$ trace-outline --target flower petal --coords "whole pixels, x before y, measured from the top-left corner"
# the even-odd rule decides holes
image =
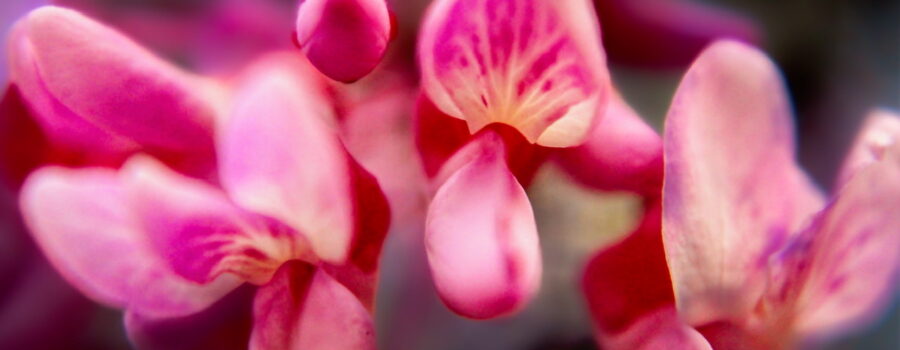
[[[550,1],[437,0],[432,4],[423,22],[418,51],[423,86],[429,97],[444,112],[454,117],[466,120],[472,134],[491,123],[504,123],[514,126],[531,142],[550,147],[569,147],[583,142],[599,111],[604,110],[609,93],[609,79],[593,7],[588,0]]]
[[[347,83],[358,80],[372,71],[384,56],[392,30],[392,26],[387,6],[384,0],[305,0],[300,3],[297,19],[296,40],[313,65],[330,78]]]
[[[221,133],[220,152],[222,183],[232,197],[241,207],[278,219],[306,236],[315,252],[321,259],[335,263],[343,263],[347,259],[353,238],[354,220],[353,184],[349,158],[334,129],[327,124],[333,118],[331,109],[322,93],[301,76],[291,75],[295,71],[276,68],[261,69],[251,74],[236,98],[237,102]]]
[[[836,189],[841,189],[852,177],[856,172],[881,159],[889,146],[900,141],[900,115],[892,111],[881,109],[871,112],[864,123],[862,129],[844,163],[838,178]]]
[[[48,167],[37,171],[27,179],[22,191],[20,203],[24,217],[37,242],[53,265],[70,283],[95,300],[113,306],[127,309],[154,317],[172,317],[190,314],[208,306],[237,286],[238,282],[232,278],[223,277],[208,285],[194,283],[175,274],[154,251],[146,235],[131,212],[125,190],[115,171],[108,169],[72,170],[54,167]]]
[[[662,186],[663,170],[662,141],[658,133],[645,123],[627,103],[619,95],[615,95],[612,99],[605,115],[594,128],[585,143],[579,146],[560,150],[557,154],[559,163],[578,181],[590,187],[602,190],[626,190],[648,195],[659,195]]]
[[[623,241],[604,249],[594,256],[588,264],[583,277],[583,286],[591,313],[599,332],[604,335],[614,335],[623,331],[642,318],[658,309],[674,306],[674,300],[671,281],[663,250],[661,232],[661,208],[658,203],[648,208],[640,225]]]
[[[599,338],[604,349],[641,350],[670,349],[687,350],[712,350],[713,348],[703,335],[683,322],[674,308],[670,307],[660,309],[644,316],[622,333],[611,337]]]
[[[539,245],[532,209],[524,190],[505,164],[504,146],[500,135],[492,132],[482,133],[477,141],[485,144],[476,151],[461,155],[468,158],[439,188],[428,210],[425,236],[428,258],[437,289],[444,302],[457,313],[471,318],[484,319],[511,313],[520,309],[534,296],[539,285],[541,270]],[[447,164],[456,163],[452,158]]]
[[[786,254],[780,280],[784,286],[780,293],[791,308],[783,307],[795,321],[798,333],[810,337],[832,337],[849,328],[858,327],[873,321],[886,310],[897,290],[900,279],[900,214],[900,162],[900,143],[893,143],[880,160],[857,171],[829,206],[797,240]]]
[[[821,207],[821,200],[795,163],[790,110],[783,84],[773,63],[760,52],[737,42],[721,41],[714,44],[701,55],[687,73],[677,92],[667,119],[664,142],[665,162],[663,236],[678,309],[690,324],[695,325],[738,317],[751,311],[765,287],[767,259],[813,212]]]
[[[288,260],[298,258],[312,259],[308,244],[301,235],[274,220],[244,212],[229,201],[224,192],[202,181],[186,177],[168,169],[160,163],[148,157],[136,157],[128,162],[122,170],[126,193],[139,223],[163,258],[168,262],[174,271],[189,280],[199,283],[207,283],[225,273],[232,273],[254,284],[263,284],[269,281],[281,264]]]
[[[19,23],[11,42],[13,55],[13,81],[19,84],[26,99],[32,102],[41,123],[57,134],[74,133],[83,139],[95,135],[116,145],[132,141],[144,146],[172,151],[193,151],[213,154],[212,125],[215,111],[204,95],[206,85],[163,61],[121,34],[72,10],[48,6],[35,10]],[[87,132],[78,128],[92,130]]]
[[[292,262],[285,265],[268,285],[262,287],[257,293],[254,304],[254,314],[255,320],[249,348],[253,350],[284,349],[343,349],[354,350],[375,349],[374,323],[369,313],[350,291],[325,272],[310,265],[297,262]]]

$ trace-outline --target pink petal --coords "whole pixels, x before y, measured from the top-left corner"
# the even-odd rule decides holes
[[[231,273],[255,284],[263,284],[269,281],[281,264],[288,260],[297,258],[314,259],[304,238],[291,229],[273,220],[244,212],[230,202],[223,191],[204,182],[178,174],[151,158],[140,157],[132,160],[123,168],[123,179],[127,195],[132,204],[139,223],[161,255],[175,272],[187,279],[199,283],[208,283],[224,273]]]
[[[622,333],[612,337],[600,338],[603,349],[642,350],[668,349],[687,350],[713,350],[712,346],[700,333],[683,322],[679,319],[678,312],[672,307],[657,310],[644,316]]]
[[[519,310],[533,297],[539,285],[541,270],[537,232],[531,207],[525,192],[506,165],[501,135],[491,132],[480,134],[479,142],[485,143],[477,151],[461,155],[468,159],[444,182],[435,195],[427,213],[425,238],[429,262],[438,292],[447,306],[464,316],[480,319],[492,318]],[[452,158],[447,164],[456,162]]]
[[[667,119],[664,142],[665,162],[663,238],[679,311],[691,325],[739,317],[753,309],[765,286],[767,259],[810,214],[821,207],[821,200],[794,163],[794,144],[790,110],[782,81],[773,63],[760,52],[737,42],[723,41],[715,43],[701,55],[688,72],[677,92]]]
[[[761,35],[757,24],[734,12],[708,5],[703,2],[690,0],[594,0],[605,32],[604,41],[610,60],[620,63],[664,68],[669,67],[680,68],[689,64],[709,44],[718,39],[730,38],[751,43],[759,42]]]
[[[356,199],[354,208],[356,217],[354,237],[348,259],[344,264],[336,265],[324,264],[320,266],[353,293],[367,309],[372,310],[374,306],[379,261],[385,239],[391,226],[391,208],[375,177],[368,173],[358,165],[353,163],[354,192]]]
[[[221,278],[208,285],[194,283],[175,274],[153,250],[150,243],[132,213],[122,184],[113,170],[105,169],[70,170],[56,167],[49,167],[39,170],[29,177],[23,187],[20,203],[24,217],[38,244],[54,266],[70,283],[93,299],[111,306],[128,309],[152,317],[172,317],[190,314],[206,307],[237,286],[237,281],[231,278]]]
[[[391,33],[392,27],[387,5],[384,0],[305,0],[300,3],[297,20],[296,35],[297,43],[313,64],[323,73],[333,79],[344,82],[353,82],[370,73],[381,60],[386,50]]]
[[[658,133],[645,123],[627,103],[618,95],[614,95],[604,117],[596,125],[585,143],[577,147],[559,150],[557,160],[576,180],[590,187],[602,190],[626,190],[648,195],[657,195],[661,192],[663,173],[662,141]]]
[[[599,111],[604,110],[609,94],[609,80],[597,22],[590,2],[586,0],[562,1],[540,1],[520,0],[498,1],[460,0],[438,0],[432,4],[423,22],[418,50],[423,86],[429,97],[443,112],[466,121],[472,134],[491,123],[504,123],[514,126],[531,142],[550,147],[566,147],[580,144],[586,137]]]
[[[900,214],[900,162],[900,143],[888,144],[882,159],[857,171],[838,194],[830,205],[788,251],[780,277],[784,287],[778,290],[785,305],[780,306],[796,323],[797,331],[804,336],[831,337],[843,331],[875,321],[886,310],[895,295],[900,277]]]
[[[327,124],[334,122],[331,108],[324,95],[303,76],[293,76],[291,70],[282,70],[276,67],[251,73],[236,97],[236,104],[220,135],[220,154],[222,181],[232,198],[242,207],[277,219],[291,226],[307,237],[317,255],[324,260],[342,264],[347,259],[353,238],[355,216],[352,178],[350,161],[334,129]]]
[[[158,58],[123,35],[74,11],[55,7],[43,7],[32,12],[17,25],[10,48],[13,59],[13,79],[36,110],[40,122],[54,134],[74,142],[93,144],[101,142],[112,147],[127,147],[130,141],[147,147],[171,151],[213,152],[212,126],[215,110],[206,99],[206,85]]]
[[[900,140],[900,115],[892,111],[880,109],[871,112],[867,118],[850,152],[847,156],[838,178],[836,189],[842,188],[852,177],[858,171],[873,163],[882,159],[888,146]]]
[[[589,261],[583,277],[583,287],[593,319],[601,335],[611,336],[624,331],[636,322],[659,309],[674,306],[674,300],[671,281],[663,249],[661,231],[661,209],[659,204],[653,204],[647,211],[640,225],[623,241],[602,250]]]
[[[273,349],[345,349],[352,350],[375,349],[374,323],[369,313],[350,291],[326,273],[307,264],[293,262],[284,266],[270,283],[259,290],[254,303],[254,314],[255,320],[249,348],[254,350]]]

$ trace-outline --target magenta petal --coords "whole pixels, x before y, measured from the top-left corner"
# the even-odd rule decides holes
[[[350,291],[325,272],[310,265],[298,262],[290,262],[281,268],[275,278],[257,292],[254,304],[254,314],[255,320],[249,348],[253,350],[298,349],[331,349],[364,350],[375,349],[374,323],[369,313]]]
[[[764,54],[748,46],[733,41],[719,41],[704,52],[687,73],[677,92],[668,115],[664,141],[665,161],[663,238],[679,311],[691,325],[740,317],[752,310],[765,287],[767,259],[814,211],[820,209],[822,201],[794,162],[794,145],[790,110],[782,81],[775,66]]]
[[[107,169],[70,170],[51,166],[37,171],[27,179],[21,194],[21,206],[23,215],[37,242],[53,265],[72,284],[93,299],[111,306],[128,309],[145,315],[157,317],[172,317],[190,314],[206,307],[238,285],[236,280],[223,277],[208,285],[201,285],[187,280],[175,274],[154,250],[130,209],[124,189],[115,172]]]
[[[873,321],[887,309],[898,288],[900,277],[900,187],[900,143],[894,142],[885,152],[883,159],[857,171],[837,195],[831,204],[789,250],[780,277],[786,288],[779,292],[788,308],[787,317],[796,322],[797,332],[806,337],[832,337],[839,331],[861,326]],[[786,309],[782,304],[773,306],[778,310]]]
[[[900,140],[900,115],[892,111],[880,109],[871,112],[867,118],[854,144],[845,160],[838,178],[836,189],[840,190],[852,177],[858,171],[873,163],[882,159],[888,146]]]
[[[559,152],[557,160],[576,180],[588,186],[602,190],[625,190],[647,195],[659,195],[662,186],[663,168],[662,140],[657,132],[643,121],[636,113],[620,96],[616,95],[612,99],[605,115],[594,128],[585,143],[577,147],[564,149]]]
[[[305,0],[300,3],[297,20],[296,39],[298,44],[316,68],[329,77],[336,80],[349,83],[358,80],[372,71],[381,60],[385,53],[392,29],[387,5],[384,0]]]
[[[42,125],[58,134],[73,133],[84,143],[97,142],[86,139],[93,136],[117,144],[133,141],[141,145],[162,150],[212,152],[212,124],[215,110],[204,97],[206,85],[158,58],[125,36],[74,11],[55,7],[43,7],[32,12],[18,23],[10,48],[13,59],[13,81],[20,85],[23,94],[36,110]]]
[[[465,162],[450,160],[447,164],[462,163],[437,191],[427,213],[425,238],[428,258],[437,289],[442,299],[450,308],[464,316],[480,319],[492,318],[519,310],[534,296],[540,282],[541,262],[538,238],[532,209],[524,190],[507,167],[501,137],[494,132],[482,133],[476,141],[485,145],[465,154]]]
[[[221,190],[201,181],[178,174],[150,158],[138,157],[129,161],[122,170],[128,198],[132,204],[139,223],[159,252],[179,275],[198,283],[208,283],[224,273],[232,273],[252,283],[263,284],[269,280],[283,262],[296,258],[310,258],[309,245],[302,237],[292,230],[272,220],[244,212],[232,204]]]
[[[292,70],[261,69],[251,74],[236,98],[236,104],[220,135],[220,154],[222,183],[231,196],[241,207],[278,219],[306,236],[317,256],[329,262],[342,263],[347,259],[352,242],[355,218],[350,160],[334,129],[328,124],[334,122],[331,108],[325,96],[303,76],[294,76]]]
[[[505,123],[517,128],[530,142],[551,147],[566,147],[580,144],[585,139],[600,110],[604,110],[610,94],[608,73],[593,7],[588,0],[553,1],[512,0],[508,1],[438,0],[433,2],[423,22],[418,49],[423,88],[438,108],[449,115],[467,121],[470,132],[474,133],[492,123]]]
[[[619,350],[647,350],[666,349],[689,350],[712,350],[713,348],[703,335],[683,322],[674,308],[669,307],[660,309],[644,316],[625,331],[612,337],[601,337],[600,341],[604,349]]]

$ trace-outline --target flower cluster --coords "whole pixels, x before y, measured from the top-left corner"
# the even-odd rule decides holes
[[[884,109],[872,113],[846,160],[829,200],[797,164],[791,106],[778,67],[754,45],[760,35],[751,22],[681,0],[658,1],[649,13],[635,2],[608,0],[432,0],[415,38],[414,60],[386,63],[393,40],[405,36],[386,0],[301,0],[289,21],[228,21],[237,13],[274,19],[277,9],[222,0],[214,14],[192,19],[190,29],[206,40],[232,42],[236,55],[191,52],[189,68],[172,63],[120,30],[142,38],[140,26],[114,28],[90,17],[112,16],[81,1],[59,1],[89,13],[56,6],[39,7],[18,20],[7,37],[9,83],[0,114],[0,175],[14,194],[25,227],[44,256],[65,281],[93,301],[124,311],[124,324],[132,345],[145,349],[376,349],[374,313],[382,248],[391,228],[404,227],[421,236],[434,289],[446,307],[462,317],[481,320],[515,315],[531,303],[540,290],[543,267],[540,240],[554,240],[553,233],[541,232],[527,190],[541,167],[558,167],[579,185],[592,190],[625,192],[643,199],[643,216],[633,233],[601,250],[587,263],[582,283],[599,345],[612,349],[781,349],[810,346],[875,320],[896,294],[900,268],[900,117]],[[628,104],[610,75],[606,58],[667,67],[693,61],[675,92],[661,136]],[[204,28],[227,21],[240,31],[260,27],[258,41]],[[265,43],[282,32],[296,47]],[[141,42],[177,42],[180,38],[156,37]],[[191,44],[171,44],[189,52]],[[148,27],[169,22],[148,20]]]

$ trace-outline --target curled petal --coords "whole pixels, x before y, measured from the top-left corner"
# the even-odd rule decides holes
[[[645,123],[627,103],[617,94],[612,99],[605,115],[593,129],[585,143],[577,147],[559,150],[557,160],[576,180],[588,186],[602,190],[626,190],[648,195],[658,195],[661,189],[663,174],[663,164],[662,141],[658,133]]]
[[[166,63],[121,34],[72,10],[48,6],[35,10],[17,24],[10,42],[12,57],[12,78],[35,110],[39,121],[51,134],[81,145],[102,143],[108,147],[128,148],[133,143],[152,148],[170,151],[185,151],[213,153],[212,124],[215,111],[204,94],[208,87],[195,78]]]
[[[566,147],[580,144],[585,139],[599,111],[604,111],[609,95],[609,81],[596,18],[592,15],[593,7],[588,0],[558,1],[511,0],[507,1],[475,0],[438,0],[432,4],[423,23],[418,50],[423,86],[428,96],[443,112],[466,121],[472,134],[491,123],[506,123],[518,129],[530,142],[551,147]]]
[[[305,0],[300,3],[297,19],[296,36],[297,43],[310,60],[313,65],[330,78],[344,82],[353,82],[370,73],[382,59],[391,35],[392,25],[387,5],[384,0]]]
[[[202,310],[237,286],[237,280],[224,276],[207,285],[201,285],[179,276],[155,252],[143,229],[131,212],[124,186],[114,171],[107,169],[68,170],[63,168],[49,167],[37,171],[27,179],[22,191],[20,203],[24,217],[38,244],[53,265],[72,284],[93,299],[111,306],[128,309],[151,317],[176,317]]]
[[[900,184],[900,144],[893,144],[885,153],[883,159],[857,171],[837,195],[835,199],[786,252],[781,272],[782,289],[778,291],[783,303],[773,305],[776,313],[783,310],[796,322],[797,332],[806,337],[832,337],[839,331],[861,326],[874,320],[885,311],[896,292],[900,275]]]
[[[584,273],[583,286],[590,310],[601,337],[612,336],[624,331],[635,322],[659,309],[673,306],[674,300],[671,283],[662,244],[661,229],[661,209],[658,203],[649,208],[638,228],[621,242],[604,249],[591,259]]]
[[[900,143],[900,117],[893,111],[880,109],[871,112],[865,122],[862,129],[844,163],[838,178],[836,189],[842,188],[852,177],[859,170],[882,159],[886,151],[892,144]]]
[[[657,310],[644,316],[622,333],[609,337],[599,337],[604,349],[623,350],[644,350],[667,349],[690,350],[712,350],[713,348],[703,335],[683,322],[674,308],[670,307]]]
[[[783,84],[773,63],[760,52],[738,42],[722,41],[714,44],[701,55],[687,73],[678,90],[667,118],[664,141],[665,163],[663,233],[664,243],[679,311],[691,325],[740,317],[752,309],[765,288],[767,258],[816,210],[821,209],[821,201],[795,163],[790,110]]]
[[[501,137],[492,132],[482,134],[481,139],[486,145],[477,152],[463,155],[470,158],[450,176],[437,191],[427,212],[425,240],[430,267],[440,296],[449,307],[464,316],[480,319],[492,318],[519,310],[533,297],[539,285],[541,270],[539,245],[532,209],[525,192],[506,165]]]
[[[303,237],[291,229],[273,220],[244,212],[231,203],[222,191],[202,181],[186,177],[172,171],[151,158],[139,157],[129,161],[122,170],[128,198],[141,226],[162,256],[176,273],[192,281],[199,283],[207,283],[225,273],[232,273],[252,283],[261,284],[268,282],[281,264],[290,259],[299,258],[313,259],[308,244]]]
[[[310,265],[299,262],[291,262],[282,267],[274,279],[258,291],[254,303],[254,324],[249,348],[253,350],[284,349],[338,349],[361,350],[375,349],[374,324],[370,314],[349,290],[325,272]]]
[[[317,256],[329,262],[342,263],[346,261],[352,244],[354,229],[354,204],[351,162],[334,129],[327,124],[333,116],[327,101],[315,87],[285,71],[274,69],[251,74],[244,87],[238,94],[233,111],[221,132],[220,153],[222,183],[234,200],[244,208],[278,219],[306,236]]]

